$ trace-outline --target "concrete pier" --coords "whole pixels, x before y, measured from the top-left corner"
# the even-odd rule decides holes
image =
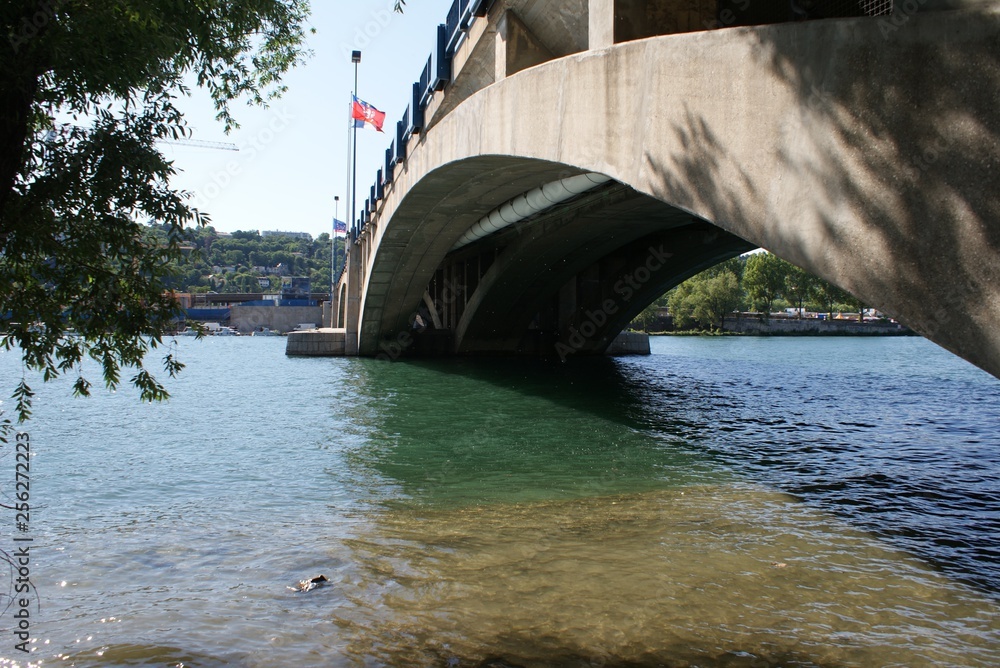
[[[320,329],[290,332],[287,337],[286,346],[286,356],[313,356],[322,357],[345,356],[345,348],[346,333],[344,329],[322,328]]]
[[[649,335],[642,332],[624,331],[618,334],[607,350],[606,354],[610,356],[643,355],[647,355],[651,354],[650,350]]]

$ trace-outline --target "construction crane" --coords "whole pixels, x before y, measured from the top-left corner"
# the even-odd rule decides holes
[[[167,140],[159,140],[160,142],[169,144],[195,147],[219,150],[236,151],[241,150],[234,144],[230,143],[209,141],[190,139],[177,139]]]
[[[167,144],[180,145],[202,148],[220,150],[234,151],[238,152],[240,149],[234,144],[226,142],[219,142],[181,138],[174,139],[157,139],[158,142]],[[54,138],[57,133],[65,132],[69,128],[87,129],[82,126],[66,123],[55,124],[59,130],[53,129],[49,130],[47,137],[50,140]]]

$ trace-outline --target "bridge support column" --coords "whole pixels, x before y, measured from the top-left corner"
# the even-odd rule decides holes
[[[615,42],[614,28],[615,24],[615,0],[589,0],[589,50],[595,50],[613,46]]]
[[[341,325],[345,330],[345,339],[344,354],[348,356],[358,356],[359,350],[360,313],[361,298],[363,287],[363,267],[365,254],[361,245],[355,243],[347,255],[346,308],[342,311],[346,315]]]
[[[336,310],[333,317],[333,328],[345,328],[346,316],[347,286],[345,282],[340,282],[337,286]]]
[[[504,12],[497,24],[495,62],[495,80],[498,81],[517,72],[553,59],[553,55],[512,11],[508,10]]]
[[[335,289],[331,291],[331,299],[322,305],[322,327],[331,328],[335,326],[335,294],[336,290]]]
[[[683,3],[675,3],[664,0],[589,0],[589,46],[591,50],[604,48],[625,42],[661,35],[683,33],[725,27],[738,20],[734,9],[727,13],[733,17],[722,22],[716,17],[719,6],[716,0],[687,0]],[[739,8],[745,8],[745,0],[740,0]],[[784,20],[783,9],[779,9],[780,20]],[[771,3],[776,7],[782,8],[781,3]],[[963,0],[939,0],[956,2]]]

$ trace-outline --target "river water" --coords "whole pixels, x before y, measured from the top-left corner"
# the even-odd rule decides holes
[[[282,338],[222,338],[178,341],[177,354],[187,364],[166,404],[140,405],[131,389],[73,400],[68,380],[36,385],[36,412],[26,429],[32,441],[30,523],[32,599],[30,656],[15,650],[13,606],[0,617],[0,665],[91,666],[703,666],[1000,666],[1000,382],[920,338],[654,338],[652,356],[566,363],[461,360],[391,363],[369,359],[286,359]],[[11,388],[22,371],[15,352],[0,353],[0,383]],[[0,451],[0,479],[9,500],[16,463],[10,446]],[[14,513],[0,510],[0,547],[13,553]],[[322,572],[330,583],[308,592],[291,591],[289,585]]]

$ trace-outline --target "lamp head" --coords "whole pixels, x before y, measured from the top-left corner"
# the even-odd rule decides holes
[[[354,50],[351,57],[352,63],[357,64],[361,62],[361,51],[358,50]]]

